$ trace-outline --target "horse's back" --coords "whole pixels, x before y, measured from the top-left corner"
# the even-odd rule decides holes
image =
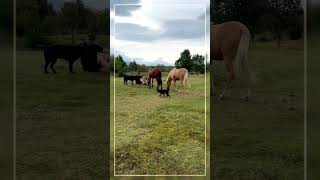
[[[243,24],[239,22],[235,21],[231,21],[215,25],[211,25],[212,36],[211,37],[211,42],[212,46],[211,51],[211,56],[212,58],[218,60],[222,60],[225,56],[229,56],[230,58],[234,58],[237,52],[237,51],[241,36],[244,34],[250,36],[250,32],[247,27]]]
[[[80,46],[76,45],[54,45],[47,47],[44,51],[45,58],[46,57],[55,58],[53,59],[61,58],[65,59],[70,60],[78,59],[81,55],[82,49]]]
[[[149,77],[152,78],[156,78],[160,76],[161,79],[161,72],[159,68],[152,68],[154,69],[149,69],[148,74],[149,72]]]
[[[175,80],[180,80],[184,78],[182,77],[184,77],[187,72],[188,74],[188,70],[184,68],[178,68],[180,69],[174,68],[173,68],[169,73],[168,77],[170,77]]]

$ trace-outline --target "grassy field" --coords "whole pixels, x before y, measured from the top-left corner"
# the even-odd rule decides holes
[[[115,119],[114,123],[115,131],[115,174],[126,175],[200,175],[205,174],[205,98],[207,97],[207,107],[209,104],[209,86],[207,86],[207,96],[205,94],[205,75],[189,75],[190,89],[183,89],[179,86],[181,92],[170,92],[171,98],[159,97],[155,87],[151,89],[144,85],[123,85],[123,78],[115,78]],[[166,73],[163,73],[163,82],[166,78]],[[209,83],[209,76],[207,76],[207,83]],[[207,118],[209,118],[209,112],[207,112]],[[209,136],[209,130],[207,135]]]
[[[253,43],[250,49],[249,58],[256,77],[253,100],[246,102],[241,101],[239,97],[243,88],[238,81],[234,85],[232,96],[229,100],[220,101],[214,96],[212,104],[214,117],[211,121],[214,127],[211,131],[214,151],[210,153],[214,158],[214,178],[223,180],[234,179],[294,179],[303,179],[303,98],[303,41],[287,41],[278,48],[274,43]],[[108,171],[106,165],[106,127],[105,114],[109,107],[104,106],[106,101],[105,92],[110,91],[112,96],[113,87],[106,89],[104,73],[83,73],[78,62],[75,69],[76,74],[68,74],[67,63],[59,61],[56,67],[58,74],[43,74],[42,66],[43,60],[41,51],[17,51],[17,171],[19,179],[32,179],[36,176],[45,179],[103,179]],[[116,169],[118,174],[161,173],[180,173],[197,174],[203,173],[203,127],[204,123],[203,106],[203,76],[191,76],[191,90],[182,90],[182,93],[172,93],[172,98],[160,98],[155,91],[142,86],[123,86],[120,78],[116,78],[116,151]],[[221,92],[225,78],[223,64],[217,62],[214,69],[216,94]],[[207,142],[211,140],[207,128]],[[117,107],[122,105],[128,108],[122,109]],[[207,127],[210,123],[208,118]]]
[[[107,98],[105,94],[110,89],[106,89],[105,81],[107,73],[84,73],[80,67],[79,62],[75,67],[76,74],[72,74],[68,73],[67,63],[62,60],[57,62],[56,70],[59,74],[44,74],[42,69],[43,61],[43,56],[41,51],[17,51],[17,58],[17,131],[17,175],[18,179],[38,179],[34,177],[42,179],[103,179],[108,172],[106,164],[107,160],[107,151],[105,147],[107,144],[106,113],[109,107],[106,107]]]
[[[244,102],[240,100],[240,94],[244,92],[240,85],[239,81],[236,81],[233,90],[232,98],[225,101],[219,101],[217,97],[214,97],[213,106],[214,119],[212,121],[214,128],[211,130],[213,134],[213,153],[215,161],[215,179],[282,179],[299,180],[303,179],[303,163],[304,159],[303,148],[304,138],[303,134],[304,126],[304,72],[303,41],[295,41],[283,42],[281,46],[277,47],[275,43],[258,43],[252,44],[249,55],[249,58],[252,71],[255,75],[255,84],[253,98],[248,102]],[[215,80],[216,94],[221,93],[225,77],[223,64],[219,63],[215,63]]]

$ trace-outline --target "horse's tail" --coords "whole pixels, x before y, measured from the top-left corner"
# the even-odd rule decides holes
[[[247,59],[249,47],[251,36],[249,31],[247,30],[242,30],[240,39],[237,52],[236,59],[236,66],[238,66],[236,69],[239,75],[243,77],[247,84],[250,90],[252,78],[249,70],[249,66],[248,57]]]
[[[189,89],[191,87],[190,83],[188,81],[188,71],[186,70],[183,81],[183,86],[184,86],[188,85]]]
[[[236,56],[236,70],[239,74],[245,72],[245,71],[249,71],[247,67],[248,66],[247,57],[249,47],[250,39],[250,33],[245,31],[243,32],[242,30],[240,37],[240,39]]]

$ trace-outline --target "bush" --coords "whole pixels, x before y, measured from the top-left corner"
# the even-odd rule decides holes
[[[120,77],[124,77],[126,75],[126,71],[123,69],[119,70],[118,69],[117,76]]]
[[[25,46],[28,48],[42,48],[48,46],[50,44],[48,40],[42,35],[40,33],[32,32],[30,33],[28,33],[25,38]]]

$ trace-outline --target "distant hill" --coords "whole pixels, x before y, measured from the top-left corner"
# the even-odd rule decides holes
[[[160,64],[166,66],[171,66],[175,65],[172,63],[168,63],[168,62],[161,59],[148,61],[142,58],[135,58],[127,56],[120,52],[116,52],[116,54],[120,54],[125,62],[128,64],[131,62],[133,62],[135,59],[136,63],[137,63],[141,65],[143,64],[149,66],[155,66]]]

